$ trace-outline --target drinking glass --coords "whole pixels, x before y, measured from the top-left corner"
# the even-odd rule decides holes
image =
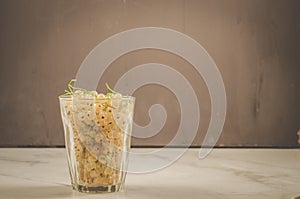
[[[71,182],[73,189],[82,192],[104,193],[109,192],[116,192],[123,189],[127,171],[128,161],[128,153],[130,149],[131,136],[135,98],[130,96],[117,98],[99,99],[89,98],[85,99],[72,96],[59,97],[61,114],[64,129],[65,143],[67,154],[69,170],[71,178]]]

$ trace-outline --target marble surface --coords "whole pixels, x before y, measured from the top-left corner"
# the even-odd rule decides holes
[[[222,199],[227,198],[233,199],[238,198],[254,198],[258,199],[271,198],[292,198],[300,195],[300,149],[214,149],[210,155],[202,161],[197,158],[198,149],[190,149],[174,164],[160,171],[147,174],[129,174],[127,177],[125,191],[117,193],[103,194],[85,194],[72,191],[70,184],[69,175],[67,168],[66,155],[65,149],[47,149],[43,148],[27,149],[2,148],[0,151],[0,199],[19,198],[25,199],[28,198],[53,198],[57,199],[70,198],[83,198],[142,199],[163,198],[167,199],[186,198]],[[144,149],[133,149],[136,150],[146,150]]]

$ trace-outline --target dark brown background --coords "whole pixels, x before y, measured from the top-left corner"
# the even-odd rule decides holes
[[[217,146],[265,146],[294,147],[298,145],[296,133],[300,126],[300,1],[294,0],[214,0],[210,1],[188,0],[147,0],[100,1],[92,0],[0,0],[0,64],[1,68],[0,81],[0,146],[55,146],[64,144],[57,96],[64,90],[68,81],[75,76],[80,64],[90,51],[100,42],[114,34],[131,28],[151,26],[170,28],[186,34],[198,41],[214,59],[223,77],[227,93],[228,109],[225,126]],[[200,129],[193,145],[200,145],[207,129],[210,116],[210,101],[207,89],[202,79],[186,61],[172,54],[156,50],[142,50],[125,55],[112,64],[101,81],[99,89],[103,89],[103,82],[108,82],[113,86],[118,78],[130,68],[139,64],[151,62],[162,63],[173,67],[184,75],[191,83],[199,98],[201,113]],[[135,121],[145,125],[149,120],[147,113],[149,106],[154,103],[161,103],[165,106],[169,114],[166,125],[158,135],[149,139],[133,139],[133,145],[161,146],[167,143],[176,133],[180,116],[178,103],[171,92],[165,88],[153,85],[148,85],[139,89],[135,94],[137,98]]]

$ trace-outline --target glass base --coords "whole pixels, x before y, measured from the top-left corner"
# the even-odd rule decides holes
[[[79,185],[77,186],[73,186],[73,189],[79,191],[79,192],[88,193],[108,193],[117,192],[121,190],[121,185],[117,185],[103,186],[98,186],[94,187]]]

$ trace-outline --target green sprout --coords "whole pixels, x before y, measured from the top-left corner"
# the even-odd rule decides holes
[[[63,90],[66,92],[64,94],[60,95],[60,97],[69,96],[74,94],[74,89],[75,87],[73,85],[75,81],[76,83],[76,79],[71,79],[67,86],[68,86],[68,89],[70,90]]]
[[[105,83],[105,85],[108,91],[109,91],[111,92],[106,94],[108,95],[109,93],[111,95],[112,94],[116,94],[117,92],[110,88],[108,84],[109,83]]]

